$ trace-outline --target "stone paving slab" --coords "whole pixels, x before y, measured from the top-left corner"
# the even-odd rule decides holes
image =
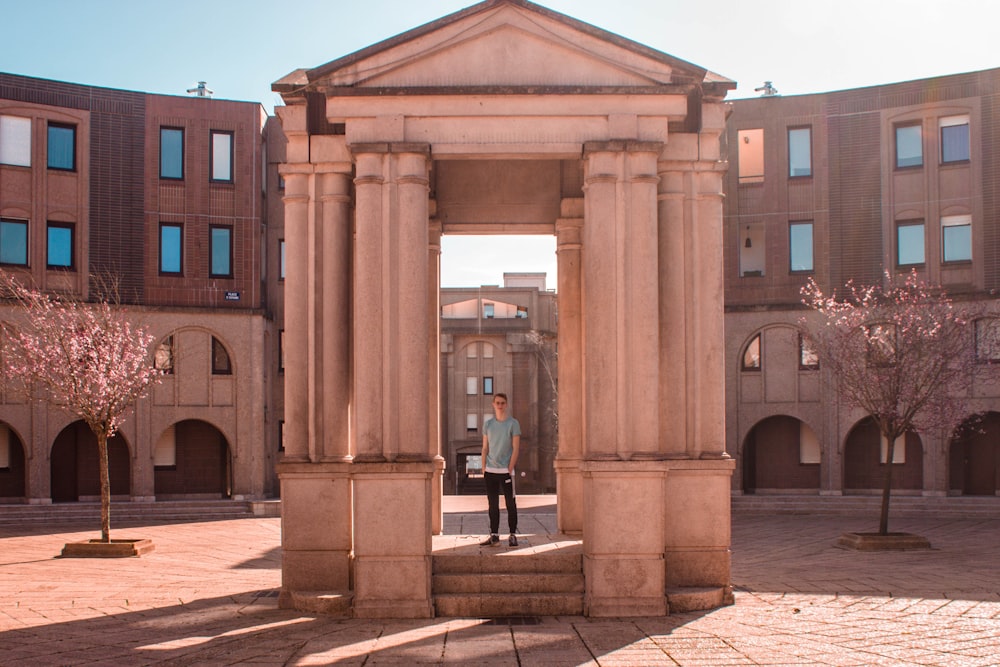
[[[519,622],[484,619],[432,619],[409,621],[340,620],[278,608],[276,592],[280,584],[280,519],[262,518],[166,525],[111,526],[113,537],[151,537],[157,550],[141,558],[108,560],[57,558],[64,543],[94,537],[95,527],[75,525],[0,527],[0,665],[32,666],[73,665],[469,665],[914,665],[997,666],[1000,656],[1000,520],[899,519],[890,528],[928,536],[933,549],[921,552],[857,553],[835,546],[840,532],[871,529],[878,517],[733,516],[733,576],[736,605],[715,610],[657,618],[591,619],[580,617],[525,619]],[[537,507],[538,533],[523,529],[529,550],[566,539],[554,534],[554,515]],[[477,538],[483,516],[471,500],[464,500],[445,517]],[[461,537],[455,533],[434,539],[446,548]]]

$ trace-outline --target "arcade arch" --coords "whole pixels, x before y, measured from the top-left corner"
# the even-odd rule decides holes
[[[95,500],[100,498],[100,479],[97,438],[84,421],[78,420],[68,425],[58,434],[53,443],[50,456],[51,498],[53,502],[75,502],[83,500]],[[111,495],[127,497],[131,494],[132,471],[129,445],[120,433],[108,440],[108,454],[109,476]]]
[[[992,496],[1000,494],[1000,412],[990,411],[982,415],[969,417],[949,444],[949,492],[956,495],[983,495]]]
[[[866,417],[855,424],[848,434],[844,444],[844,493],[869,493],[883,488],[887,451],[887,445],[881,435],[874,419]],[[923,487],[923,445],[919,434],[910,431],[894,445],[894,464],[898,467],[893,471],[892,486],[893,491],[920,491]]]
[[[154,452],[154,488],[157,499],[186,498],[199,497],[228,498],[232,496],[233,484],[232,452],[225,435],[211,423],[201,420],[189,419],[177,422],[164,430],[157,440]]]
[[[752,427],[744,440],[741,459],[743,470],[743,491],[748,494],[774,492],[818,493],[820,485],[821,447],[815,432],[808,424],[794,417],[785,415],[775,415],[761,420]]]
[[[23,498],[26,494],[26,487],[27,471],[24,444],[18,433],[8,424],[0,421],[0,503],[10,499]]]

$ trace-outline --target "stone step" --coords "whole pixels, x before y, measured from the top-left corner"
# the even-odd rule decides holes
[[[668,613],[672,614],[715,609],[725,605],[730,605],[734,603],[731,587],[678,587],[667,590]]]
[[[432,587],[436,594],[523,593],[569,593],[582,594],[584,590],[584,578],[581,572],[572,574],[533,573],[503,574],[433,574]]]
[[[353,595],[340,591],[283,591],[279,594],[279,607],[283,609],[292,609],[341,618],[350,618],[352,614],[352,607]]]
[[[252,503],[245,501],[213,500],[173,501],[145,502],[111,501],[111,518],[113,523],[125,523],[141,521],[189,521],[245,518],[256,516]],[[0,525],[18,525],[34,523],[72,523],[100,521],[100,502],[89,502],[49,504],[45,505],[0,504]],[[268,503],[267,510],[271,509]]]
[[[582,572],[583,562],[581,553],[532,553],[525,551],[510,551],[491,554],[435,554],[433,558],[433,574],[574,574]]]
[[[858,496],[764,495],[733,496],[731,505],[734,515],[745,514],[805,514],[835,516],[863,516],[879,512],[882,497],[874,495]],[[890,502],[890,515],[897,518],[928,518],[932,517],[949,518],[1000,518],[1000,497],[979,496],[945,497],[893,496]]]
[[[583,593],[493,593],[475,594],[447,593],[434,595],[435,615],[440,617],[491,618],[502,617],[583,615]]]

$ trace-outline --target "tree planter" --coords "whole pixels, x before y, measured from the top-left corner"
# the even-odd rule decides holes
[[[874,551],[925,550],[931,548],[929,540],[921,536],[908,533],[888,533],[884,535],[877,533],[843,533],[838,540],[838,545],[860,551]]]
[[[109,542],[105,542],[99,539],[92,539],[87,541],[70,543],[65,544],[61,553],[61,557],[68,557],[117,558],[139,556],[152,552],[155,547],[150,539],[113,539]]]

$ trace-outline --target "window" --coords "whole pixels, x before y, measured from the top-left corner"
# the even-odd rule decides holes
[[[31,163],[31,119],[14,116],[0,116],[0,164],[30,167]]]
[[[788,129],[789,177],[793,178],[811,176],[811,127],[793,128]]]
[[[285,435],[284,420],[278,420],[278,452],[285,452]]]
[[[490,359],[494,358],[494,349],[492,343],[484,343],[483,348],[483,359]]]
[[[47,268],[52,269],[74,269],[74,225],[70,223],[60,223],[49,221],[47,229]]]
[[[286,276],[286,245],[284,239],[279,239],[279,280],[284,280]]]
[[[171,425],[162,433],[155,446],[154,453],[154,469],[172,470],[176,468],[176,434],[175,425]]]
[[[279,330],[279,339],[278,362],[278,369],[279,373],[283,373],[285,366],[284,360],[285,356],[285,330]]]
[[[976,352],[976,360],[982,363],[1000,363],[1000,318],[983,318],[975,321]]]
[[[154,354],[154,367],[166,374],[173,374],[174,370],[173,336],[168,336],[161,341]]]
[[[945,216],[941,218],[942,234],[942,262],[972,261],[971,221],[971,215],[960,215],[956,216]]]
[[[232,228],[227,226],[210,226],[210,277],[232,277]]]
[[[219,182],[233,182],[233,176],[232,164],[233,160],[233,132],[212,131],[210,134],[211,138],[211,149],[210,166],[211,180]]]
[[[491,303],[484,303],[484,318],[494,318],[495,314],[495,304]]]
[[[922,166],[922,138],[921,127],[918,123],[909,125],[895,127],[896,144],[896,167],[901,168]]]
[[[184,130],[177,128],[160,128],[160,179],[175,179],[182,180],[184,176],[183,164],[184,146]]]
[[[813,270],[813,222],[792,222],[789,226],[789,238],[790,270],[793,272]]]
[[[75,126],[51,123],[48,125],[47,140],[47,153],[48,169],[54,169],[71,171],[75,170],[75,144],[76,130]]]
[[[742,370],[747,371],[759,371],[761,368],[761,337],[758,333],[750,342],[745,349],[742,360]]]
[[[224,345],[218,339],[212,336],[212,375],[232,375],[232,368],[229,354]]]
[[[866,327],[866,339],[868,363],[874,366],[892,366],[895,362],[895,327],[891,324],[876,324]]]
[[[182,226],[178,224],[169,224],[161,223],[160,230],[160,274],[182,274],[183,244]]]
[[[528,315],[528,311],[527,307],[523,306],[517,306],[516,311],[516,318],[523,319],[527,319]]]
[[[738,179],[740,184],[764,182],[764,138],[763,129],[738,130]]]
[[[798,337],[799,351],[799,366],[800,370],[815,370],[819,368],[819,360],[818,355],[812,342],[808,337],[800,333]]]
[[[478,431],[478,418],[477,414],[473,413],[467,413],[467,432],[474,432]]]
[[[467,358],[476,358],[478,355],[478,343],[470,343],[466,349],[466,354]]]
[[[483,378],[483,395],[492,395],[494,390],[493,389],[493,377],[488,376]]]
[[[26,220],[0,219],[0,264],[28,266],[28,224]]]
[[[800,464],[821,464],[821,449],[819,440],[814,431],[805,422],[800,422],[799,445]]]
[[[466,395],[476,395],[478,387],[478,377],[467,377],[467,382]]]
[[[961,162],[970,160],[969,121],[969,115],[943,117],[939,120],[941,141],[941,163]]]
[[[5,424],[0,423],[0,470],[9,471],[11,467],[11,444],[10,446],[11,435],[9,427]]]
[[[765,275],[765,267],[764,226],[760,224],[746,225],[738,237],[739,241],[740,273],[742,277],[759,277]]]
[[[895,439],[893,447],[893,464],[905,464],[906,437],[905,434]],[[880,435],[880,464],[886,464],[888,455],[888,441],[884,435]]]
[[[897,265],[902,266],[923,264],[925,260],[924,225],[922,221],[900,221],[897,226]]]

